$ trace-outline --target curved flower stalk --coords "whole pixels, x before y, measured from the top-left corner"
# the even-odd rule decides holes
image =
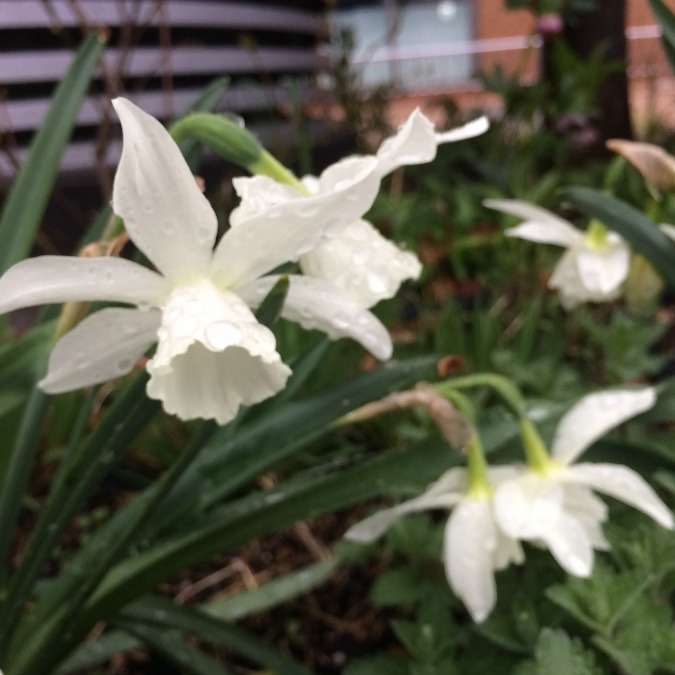
[[[515,471],[510,467],[490,468],[480,480],[474,482],[471,469],[453,468],[445,473],[420,496],[388,509],[380,511],[351,527],[345,534],[346,539],[365,543],[373,541],[380,536],[398,519],[409,513],[439,508],[452,510],[445,527],[443,553],[446,577],[452,590],[464,603],[476,623],[484,621],[495,606],[497,597],[494,571],[506,568],[510,563],[521,564],[524,558],[520,542],[501,531],[495,516],[492,487],[513,476]]]
[[[574,463],[581,453],[600,437],[626,420],[652,407],[656,399],[655,391],[651,388],[633,391],[621,390],[596,392],[581,399],[562,419],[556,431],[549,457],[534,426],[526,419],[520,423],[530,466],[529,470],[497,486],[494,497],[496,520],[502,530],[512,538],[540,543],[547,547],[561,566],[572,575],[586,577],[591,574],[595,549],[607,550],[609,545],[602,532],[602,525],[607,519],[608,507],[594,494],[594,490],[611,496],[647,514],[665,528],[673,529],[673,515],[641,476],[626,466],[604,463]]]
[[[59,341],[50,356],[48,373],[39,386],[48,393],[58,393],[101,382],[127,373],[154,342],[158,348],[146,366],[150,376],[147,395],[163,402],[165,410],[184,419],[213,418],[222,424],[233,418],[240,406],[259,402],[283,388],[290,373],[277,352],[274,334],[256,320],[251,310],[259,304],[278,278],[264,275],[282,263],[294,260],[359,218],[370,208],[380,185],[374,158],[353,158],[337,163],[319,177],[315,195],[302,201],[282,201],[249,219],[246,228],[231,228],[214,248],[217,231],[216,214],[200,191],[176,144],[159,122],[123,98],[113,102],[122,123],[124,138],[122,155],[114,183],[112,204],[138,249],[156,266],[156,272],[124,259],[42,256],[15,264],[0,280],[0,313],[27,306],[68,301],[108,301],[128,303],[136,308],[110,308],[95,312]],[[323,280],[292,276],[282,314],[306,327],[322,330],[332,338],[350,336],[382,360],[391,356],[391,339],[382,324],[358,303]]]
[[[347,292],[364,307],[371,307],[381,300],[393,297],[404,280],[418,278],[422,267],[415,253],[403,250],[384,237],[368,221],[358,218],[338,235],[304,253],[300,258],[300,265],[304,275],[325,280]],[[434,160],[439,144],[467,139],[483,133],[489,128],[487,118],[482,117],[456,129],[436,134],[433,125],[417,108],[395,135],[385,140],[372,158],[376,161],[376,172],[381,178],[400,166],[425,163]],[[300,200],[316,194],[322,184],[314,176],[307,176],[293,185],[285,185],[265,176],[235,179],[234,186],[242,201],[232,215],[232,224],[236,226],[245,224],[252,218],[281,203]]]
[[[539,243],[553,244],[564,247],[566,251],[556,266],[548,284],[550,288],[558,289],[563,307],[570,309],[583,302],[601,302],[613,300],[619,296],[621,284],[627,279],[630,265],[630,248],[618,234],[609,231],[595,220],[585,233],[549,211],[520,200],[485,200],[484,204],[490,208],[525,219],[524,223],[506,230],[506,236],[517,237]]]

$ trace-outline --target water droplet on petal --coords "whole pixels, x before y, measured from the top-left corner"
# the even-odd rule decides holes
[[[346,330],[349,326],[349,320],[347,316],[341,313],[337,313],[331,320],[333,327],[339,330]]]
[[[210,324],[206,329],[205,334],[207,346],[215,350],[222,350],[229,346],[239,344],[243,336],[242,330],[235,324],[229,321],[221,320]]]

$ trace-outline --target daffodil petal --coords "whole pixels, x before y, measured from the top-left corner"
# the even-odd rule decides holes
[[[435,481],[427,487],[425,494],[429,496],[439,495],[445,493],[455,493],[459,495],[463,495],[468,491],[469,483],[468,471],[463,467],[453,467],[444,473]]]
[[[226,232],[215,251],[212,266],[212,275],[220,282],[229,287],[237,287],[259,277],[285,262],[294,261],[338,233],[349,224],[361,218],[373,203],[379,188],[379,179],[374,158],[363,157],[344,160],[326,170],[322,176],[323,186],[318,194],[311,196],[302,196],[299,192],[296,199],[279,202],[269,208],[247,217],[244,222]]]
[[[412,165],[430,162],[435,157],[437,149],[437,141],[433,124],[417,107],[394,135],[384,140],[377,152],[378,168],[380,175],[384,176],[402,165]]]
[[[156,310],[145,311],[123,308],[108,308],[99,311],[88,317],[59,341],[51,352],[47,375],[38,383],[41,389],[51,395],[99,383],[124,375],[130,371],[138,359],[157,339],[157,329],[160,323],[160,313]]]
[[[128,260],[110,257],[84,258],[61,256],[42,256],[22,261],[10,268],[0,279],[0,314],[22,307],[73,301],[114,301],[130,303],[157,305],[167,289],[167,282],[156,273]]]
[[[452,512],[446,524],[444,542],[444,560],[447,579],[454,592],[465,604],[475,622],[480,623],[486,619],[496,604],[496,586],[494,576],[493,557],[497,545],[495,524],[493,520],[490,500],[467,498],[461,500]]]
[[[551,450],[553,458],[564,464],[570,464],[587,448],[610,430],[627,420],[651,408],[656,400],[656,392],[652,387],[636,390],[609,390],[593,393],[584,397],[563,416],[556,430]]]
[[[375,356],[383,361],[391,357],[393,347],[390,336],[387,330],[375,316],[347,294],[337,289],[327,281],[291,274],[289,290],[281,314],[284,318],[299,323],[304,329],[316,329],[325,333],[332,339],[350,337],[358,342]],[[280,277],[268,276],[250,283],[237,289],[237,293],[250,307],[257,308]]]
[[[540,537],[549,549],[552,555],[565,571],[575,576],[584,578],[591,575],[594,557],[593,547],[583,526],[573,517],[563,511],[556,520]]]
[[[430,162],[435,158],[438,145],[450,142],[456,142],[477,136],[485,132],[489,127],[489,123],[485,115],[462,126],[445,132],[436,133],[433,124],[417,107],[394,135],[386,139],[381,145],[376,154],[378,160],[380,176],[386,175],[400,166],[413,165]]]
[[[549,211],[520,200],[505,200],[487,199],[482,203],[487,207],[522,218],[526,221],[515,227],[510,228],[505,231],[506,236],[517,237],[539,243],[553,244],[568,248],[580,244],[583,240],[584,235],[576,228],[568,222]]]
[[[672,512],[663,502],[647,482],[637,473],[626,466],[601,463],[581,463],[566,468],[563,474],[563,480],[585,485],[615,498],[647,514],[664,528],[673,529],[674,525]]]
[[[378,538],[397,520],[407,514],[427,510],[452,508],[462,497],[462,493],[430,495],[425,493],[417,497],[390,508],[379,511],[349,528],[343,537],[350,540],[365,543],[371,542]]]
[[[608,506],[593,493],[591,489],[583,485],[565,482],[565,495],[564,510],[581,524],[594,549],[601,550],[610,550],[610,545],[604,535],[602,525],[608,518]]]
[[[231,212],[229,220],[231,226],[236,227],[245,223],[252,218],[279,204],[300,199],[307,197],[295,188],[288,185],[282,184],[267,176],[256,175],[249,177],[235,177],[232,182],[235,191],[241,200],[238,206]]]
[[[403,250],[381,235],[371,224],[364,220],[359,220],[347,226],[340,234],[314,249],[300,258],[300,263],[303,273],[309,276],[327,280],[337,287],[344,290],[366,307],[371,307],[381,300],[393,297],[404,280],[418,278],[423,267],[414,253]]]
[[[438,145],[450,142],[455,142],[472,138],[485,133],[489,128],[490,124],[487,116],[481,116],[459,127],[442,132],[436,132],[436,140]]]
[[[161,276],[133,262],[119,258],[80,258],[52,255],[46,255],[24,260],[9,268],[0,279],[0,313],[9,312],[20,307],[75,301],[104,300],[153,305],[157,304],[166,291],[167,283]]]
[[[630,251],[624,243],[617,243],[600,252],[584,247],[577,252],[576,261],[579,277],[585,288],[597,299],[603,299],[616,291],[627,278],[630,266]]]
[[[115,213],[124,219],[125,227],[136,246],[171,280],[179,280],[207,271],[217,231],[217,220],[214,211],[196,184],[193,176],[178,147],[164,127],[159,122],[126,99],[116,98],[113,103],[122,124],[124,138],[121,158],[114,180],[112,203]]]
[[[565,309],[570,310],[579,304],[594,299],[592,295],[584,285],[579,275],[575,249],[568,249],[563,255],[557,264],[549,280],[548,285],[550,288],[558,290],[562,304]],[[608,295],[605,299],[612,299],[614,295]]]

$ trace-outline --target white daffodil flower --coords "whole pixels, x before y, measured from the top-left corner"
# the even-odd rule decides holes
[[[123,151],[114,182],[112,203],[115,213],[122,217],[131,240],[157,268],[156,272],[124,259],[42,256],[16,264],[0,280],[0,313],[27,306],[68,301],[108,301],[128,303],[136,308],[108,308],[94,313],[61,339],[50,356],[48,373],[39,386],[51,394],[98,383],[125,374],[154,342],[159,346],[146,367],[150,375],[147,394],[163,402],[165,410],[184,419],[213,418],[222,424],[233,418],[240,406],[258,402],[283,389],[290,372],[277,353],[274,333],[257,321],[252,313],[278,278],[264,275],[286,261],[292,261],[359,218],[370,208],[380,185],[374,158],[351,158],[334,165],[318,178],[316,194],[304,200],[282,201],[248,220],[246,228],[230,228],[214,249],[217,230],[216,214],[200,191],[176,144],[159,122],[123,98],[113,102],[123,126]],[[325,281],[294,275],[281,315],[327,333],[332,339],[349,335],[380,359],[388,359],[393,346],[383,325],[357,302]]]
[[[619,296],[621,285],[628,276],[630,264],[630,249],[623,239],[616,233],[608,231],[598,223],[593,223],[585,234],[565,220],[546,210],[520,200],[489,200],[483,201],[487,207],[526,219],[523,223],[505,231],[506,236],[516,237],[539,243],[554,244],[567,249],[556,266],[548,284],[550,288],[557,289],[564,307],[570,309],[583,302],[601,302],[613,300]]]
[[[464,603],[475,622],[483,622],[495,606],[497,596],[494,571],[506,568],[511,562],[519,564],[525,559],[519,541],[507,535],[499,528],[495,519],[493,503],[490,490],[472,490],[469,486],[469,471],[463,468],[453,468],[446,472],[419,497],[378,512],[353,526],[345,534],[346,539],[365,543],[373,541],[380,536],[398,519],[406,514],[426,510],[443,508],[452,510],[445,527],[443,553],[446,577],[452,590]],[[488,469],[489,480],[496,485],[515,474],[509,466]]]
[[[305,275],[325,280],[346,291],[364,307],[371,307],[381,300],[393,297],[404,280],[418,278],[422,268],[420,261],[414,253],[403,250],[384,237],[366,220],[356,219],[337,236],[303,254],[300,258],[300,266]],[[487,118],[482,117],[456,129],[436,134],[433,125],[417,108],[395,135],[385,140],[375,155],[371,156],[377,163],[376,171],[381,178],[400,166],[427,163],[434,159],[439,144],[467,139],[483,133],[489,128]],[[314,176],[306,176],[296,187],[280,184],[267,176],[235,179],[234,186],[242,202],[232,215],[232,222],[235,226],[246,223],[249,219],[282,202],[302,199],[315,194],[321,185]]]
[[[528,540],[545,545],[563,568],[573,576],[586,577],[592,573],[594,549],[605,550],[609,548],[601,527],[607,518],[607,506],[594,494],[593,490],[609,495],[644,512],[665,528],[673,529],[673,515],[642,477],[627,466],[604,463],[574,463],[584,450],[608,431],[630,418],[652,407],[657,397],[652,387],[636,391],[622,390],[596,392],[582,398],[562,419],[555,433],[550,459],[534,427],[526,420],[521,427],[532,468],[514,479],[505,481],[496,487],[494,500],[496,520],[502,530],[515,539]]]

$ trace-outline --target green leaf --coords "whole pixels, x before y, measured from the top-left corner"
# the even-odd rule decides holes
[[[648,587],[654,584],[656,580],[651,574],[646,576],[639,569],[619,573],[615,573],[600,561],[596,561],[592,577],[588,579],[568,578],[565,584],[551,586],[546,591],[547,597],[575,618],[596,632],[607,633],[614,627],[639,599]]]
[[[77,116],[95,72],[105,44],[101,34],[89,34],[82,43],[68,71],[57,87],[42,125],[33,138],[27,158],[11,189],[0,219],[0,273],[4,273],[9,267],[28,255],[41,222],[54,184],[59,172],[60,161],[76,123]]]
[[[395,449],[338,472],[319,477],[311,481],[300,479],[276,489],[253,494],[211,512],[201,525],[194,524],[190,532],[174,536],[114,568],[86,608],[74,630],[74,639],[84,636],[96,620],[110,614],[144,590],[155,586],[160,580],[171,576],[180,570],[207,559],[218,553],[240,545],[250,539],[276,530],[298,520],[319,515],[376,495],[410,481],[429,481],[459,459],[445,452],[445,443],[438,441],[405,449]]]
[[[272,327],[278,319],[281,312],[289,290],[290,282],[287,275],[283,275],[278,280],[260,304],[255,313],[256,318],[258,322],[268,327]]]
[[[253,589],[236,594],[225,599],[199,606],[203,612],[217,619],[227,621],[234,621],[258,612],[267,610],[310,590],[324,582],[337,568],[341,561],[336,557],[328,560],[312,564],[277,579],[264,583]]]
[[[155,653],[168,663],[174,666],[187,675],[235,675],[230,671],[225,669],[197,649],[181,639],[179,634],[174,631],[168,631],[152,627],[139,622],[127,621],[119,623],[125,630],[146,644],[151,651]]]
[[[387,606],[412,603],[419,599],[421,595],[426,589],[426,585],[415,568],[405,567],[382,573],[378,576],[370,592],[370,598],[376,605]]]
[[[95,666],[101,665],[112,657],[118,654],[142,648],[142,642],[122,631],[112,631],[91,642],[85,643],[56,670],[57,675],[73,675],[81,671],[94,672],[90,670]]]
[[[131,381],[109,409],[101,424],[92,432],[75,454],[75,458],[63,464],[56,477],[48,502],[32,535],[22,564],[11,584],[8,595],[0,616],[0,626],[3,636],[2,643],[7,645],[9,633],[17,627],[16,620],[23,605],[29,596],[40,569],[73,516],[100,483],[101,479],[110,469],[114,460],[127,449],[128,445],[157,412],[159,403],[146,397],[144,391],[148,377],[144,374]],[[36,403],[45,406],[49,398],[36,389]],[[26,633],[32,635],[35,627],[29,623]],[[49,607],[45,613],[48,617],[52,612]],[[33,617],[33,621],[39,621],[39,617]]]
[[[175,631],[191,633],[212,644],[230,648],[255,662],[272,670],[280,675],[309,675],[308,671],[302,666],[264,643],[260,638],[245,630],[191,608],[178,605],[165,598],[157,596],[145,596],[133,602],[121,611],[116,621],[128,630],[132,625],[136,626],[141,623],[161,629],[163,634],[169,634]]]
[[[564,196],[588,215],[599,220],[625,238],[637,252],[642,254],[651,262],[671,287],[675,290],[675,244],[659,229],[658,225],[648,218],[641,212],[622,200],[592,189],[583,187],[570,187],[563,190]]]
[[[570,638],[565,631],[558,629],[543,628],[536,645],[534,659],[524,662],[514,669],[514,675],[583,675],[602,675],[602,670],[597,666],[593,652],[584,648],[583,643],[577,638]]]
[[[349,665],[344,671],[344,675],[382,675],[385,673],[388,675],[410,675],[406,663],[402,658],[387,654],[378,654],[380,655],[360,659]]]

